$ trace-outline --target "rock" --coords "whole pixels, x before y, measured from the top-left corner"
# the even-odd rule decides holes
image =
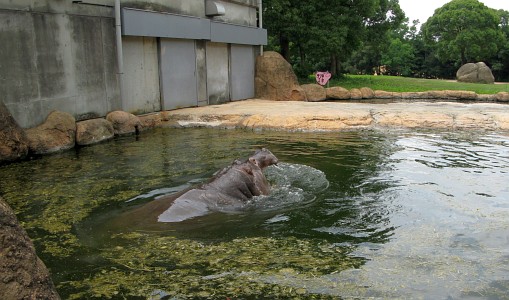
[[[362,99],[362,92],[358,89],[355,88],[350,90],[351,99],[354,100],[358,100]]]
[[[447,95],[446,95],[445,91],[428,91],[429,97],[432,99],[447,99]]]
[[[57,293],[48,271],[46,267],[36,254],[33,244],[26,232],[20,225],[13,211],[4,200],[0,197],[0,294],[4,300],[25,299],[61,299]]]
[[[475,92],[468,91],[454,90],[446,90],[442,91],[430,91],[428,92],[430,100],[431,99],[437,99],[456,100],[475,100],[479,97],[478,96]]]
[[[492,116],[480,113],[474,112],[464,112],[458,113],[455,117],[454,124],[454,128],[459,129],[480,129],[478,128],[493,130],[498,128],[499,126]]]
[[[509,93],[507,92],[500,92],[495,95],[496,100],[500,102],[509,102]]]
[[[393,99],[402,99],[403,97],[402,98],[402,93],[400,92],[395,92],[391,93],[393,94]]]
[[[307,101],[313,102],[325,100],[327,96],[325,88],[317,84],[306,84],[301,86],[304,91],[306,95]]]
[[[497,95],[491,94],[478,94],[476,100],[480,101],[484,101],[488,102],[493,101],[497,101],[496,96]]]
[[[237,126],[239,128],[281,130],[288,130],[292,131],[299,130],[311,131],[318,130],[339,130],[351,128],[366,128],[372,124],[373,120],[369,112],[361,111],[344,113],[340,112],[334,115],[291,115],[269,116],[262,114],[254,114],[244,118],[240,122]]]
[[[338,87],[331,87],[326,89],[326,95],[327,99],[342,100],[347,100],[351,98],[350,91],[342,87],[336,86]]]
[[[361,94],[363,99],[370,99],[374,98],[374,91],[370,88],[366,87],[362,87],[360,90]]]
[[[498,124],[498,129],[503,130],[509,130],[509,114],[507,114],[503,112],[495,112],[491,115],[493,116],[493,120]]]
[[[461,99],[464,100],[476,100],[477,98],[477,93],[472,91],[462,91],[461,95]]]
[[[28,144],[28,140],[23,129],[19,126],[8,110],[4,103],[0,101],[0,164],[4,162],[14,161],[26,157],[29,149]]]
[[[142,116],[139,116],[142,125],[142,129],[144,130],[156,128],[162,126],[163,119],[161,113],[153,113],[151,114],[146,115]]]
[[[77,123],[76,138],[76,143],[79,145],[88,145],[98,143],[110,139],[114,137],[114,132],[113,125],[108,121],[104,119],[100,118],[98,119],[94,119],[83,121]]]
[[[394,94],[393,92],[389,92],[380,90],[376,90],[375,92],[374,90],[374,97],[377,99],[392,99],[394,98]]]
[[[429,97],[429,93],[427,92],[403,92],[402,91],[401,96],[403,99],[428,99]]]
[[[137,133],[142,129],[142,125],[140,119],[136,116],[130,113],[122,111],[113,111],[106,116],[106,120],[112,123],[115,135],[119,135]]]
[[[307,101],[305,91],[299,86],[298,80],[291,66],[279,53],[271,51],[266,51],[262,56],[258,56],[256,62],[255,93],[257,98],[280,101]]]
[[[46,154],[73,148],[75,144],[76,127],[75,118],[71,115],[67,113],[58,111],[53,111],[48,116],[45,122],[37,127],[26,130],[26,132],[29,142],[30,151],[36,154]]]
[[[493,84],[495,80],[490,68],[483,62],[479,62],[477,63],[468,63],[462,66],[457,72],[456,76],[458,81],[462,82],[473,83],[478,83]]]
[[[445,99],[456,100],[473,100],[477,99],[477,94],[474,92],[469,91],[453,90],[446,90],[442,92],[446,93],[445,94]]]
[[[435,111],[430,111],[422,110],[424,111],[401,110],[399,111],[383,111],[376,114],[375,115],[376,122],[378,126],[387,127],[416,128],[452,128],[454,123],[454,118],[446,113]]]
[[[485,128],[491,130],[509,130],[509,105],[490,103],[455,103],[448,101],[405,103],[396,101],[380,105],[374,105],[363,103],[356,103],[352,101],[344,102],[294,102],[291,106],[286,103],[255,99],[224,104],[219,106],[208,106],[170,111],[167,117],[174,120],[182,127],[200,127],[266,129],[299,131],[330,130],[344,130],[374,128],[436,128],[453,130],[457,128],[476,128],[474,123],[479,122],[477,129]]]

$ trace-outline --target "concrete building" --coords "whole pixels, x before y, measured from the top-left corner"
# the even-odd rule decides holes
[[[265,45],[267,41],[266,31],[258,26],[259,4],[257,0],[79,0],[0,0],[0,98],[22,127],[32,127],[42,123],[50,111],[59,110],[71,113],[78,120],[104,116],[111,111],[120,109],[137,114],[178,108],[221,103],[254,97],[254,65],[261,45]],[[116,10],[121,17],[116,19]]]

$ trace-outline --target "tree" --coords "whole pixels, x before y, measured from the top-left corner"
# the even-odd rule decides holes
[[[265,21],[264,24],[268,31],[269,35],[269,49],[278,51],[286,60],[290,61],[290,41],[300,38],[299,32],[303,32],[304,21],[301,17],[299,12],[298,1],[294,0],[263,0],[264,10],[263,12]]]
[[[366,35],[366,39],[362,42],[362,47],[351,56],[347,63],[347,71],[351,73],[358,73],[371,74],[374,72],[380,73],[380,67],[387,64],[390,68],[389,73],[410,75],[414,73],[413,69],[414,65],[413,60],[415,50],[413,40],[417,35],[417,27],[418,21],[414,21],[411,26],[408,23],[408,19],[404,17],[404,13],[399,9],[399,5],[396,1],[397,6],[396,13],[391,13],[392,17],[392,21],[381,23],[369,29],[370,33]]]
[[[400,10],[398,0],[342,0],[320,1],[296,0],[264,0],[264,19],[271,43],[268,48],[278,51],[298,69],[303,69],[301,75],[320,68],[327,69],[335,75],[341,67],[341,63],[348,59],[353,51],[359,48],[366,37],[368,29],[378,29],[382,31],[386,30],[385,25],[389,22],[398,22],[400,14],[395,11]],[[371,36],[378,36],[374,32]]]
[[[496,55],[500,48],[504,43],[504,37],[499,25],[499,17],[494,10],[487,7],[482,3],[476,0],[453,0],[438,9],[437,9],[434,14],[423,26],[422,30],[424,34],[426,44],[431,48],[439,60],[443,63],[453,62],[457,64],[464,64],[468,62],[487,61]]]
[[[318,69],[326,69],[335,74],[339,73],[344,62],[361,46],[373,48],[373,56],[376,62],[380,62],[382,50],[387,48],[390,42],[388,38],[388,32],[399,26],[404,18],[404,14],[399,6],[399,0],[342,0],[320,1],[296,0],[264,0],[265,10],[264,9],[265,22],[271,43],[268,48],[278,51],[289,61],[290,61],[301,76]]]
[[[505,41],[498,53],[497,57],[492,64],[492,69],[497,81],[509,80],[509,11],[502,10],[498,10],[497,13],[500,19],[500,27],[505,37]]]
[[[382,65],[386,66],[390,74],[395,75],[399,75],[408,76],[412,75],[413,63],[415,58],[414,53],[414,49],[410,43],[405,42],[398,38],[393,38],[387,50],[382,55]]]
[[[388,49],[396,32],[401,29],[407,20],[404,13],[399,5],[399,0],[380,0],[374,14],[366,20],[366,36],[363,43],[364,55],[368,55],[371,62],[370,69],[382,65],[382,56]]]

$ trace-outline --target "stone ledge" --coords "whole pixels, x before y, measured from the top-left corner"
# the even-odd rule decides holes
[[[61,124],[54,124],[55,132],[48,140],[49,146],[45,146],[46,151],[31,151],[35,153],[45,154],[72,148],[78,145],[90,145],[110,139],[113,135],[136,134],[148,129],[168,127],[176,128],[188,127],[238,128],[297,131],[332,131],[389,128],[419,128],[453,130],[484,130],[509,131],[509,105],[503,104],[509,102],[509,93],[500,93],[485,98],[499,103],[493,103],[425,102],[404,103],[400,102],[381,104],[348,102],[334,102],[278,101],[255,99],[234,102],[218,105],[214,105],[159,112],[138,116],[123,112],[116,112],[108,117],[95,120],[96,126],[88,126],[91,120],[72,123],[67,131]],[[457,91],[442,91],[443,95],[449,100],[458,97],[473,99],[472,93]],[[373,91],[372,96],[378,99],[399,99],[402,94],[379,91]],[[66,137],[65,146],[53,147],[54,140],[62,134]],[[436,96],[436,93],[409,93],[404,96],[423,97]],[[359,99],[371,94],[369,90],[358,90]],[[333,92],[344,97],[344,90],[337,89]],[[29,129],[25,131],[29,133],[35,129]],[[119,118],[112,118],[116,114]],[[81,129],[77,133],[76,128]]]
[[[471,104],[444,102],[429,102],[374,104],[342,102],[285,102],[255,99],[218,105],[183,109],[164,113],[172,127],[190,127],[237,128],[300,131],[332,131],[365,129],[416,128],[454,130],[463,129],[509,131],[509,105],[493,103],[475,103]]]

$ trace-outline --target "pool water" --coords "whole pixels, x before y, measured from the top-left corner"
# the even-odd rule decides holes
[[[59,292],[64,299],[256,299],[263,298],[336,299],[340,298],[509,299],[509,136],[504,133],[403,131],[371,131],[299,133],[208,129],[195,129],[158,129],[135,136],[122,137],[109,142],[0,167],[0,193],[13,208],[36,245],[39,255],[50,269]],[[205,181],[237,158],[245,158],[261,146],[270,149],[282,162],[265,170],[272,187],[272,195],[254,198],[243,210],[226,213],[215,212],[183,222],[147,225],[137,217],[123,218],[125,213],[163,195],[174,193]]]

